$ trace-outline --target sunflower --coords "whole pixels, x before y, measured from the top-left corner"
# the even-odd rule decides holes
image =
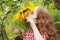
[[[33,12],[34,8],[34,6],[30,1],[29,6],[23,6],[19,12],[17,13],[16,14],[14,18],[14,20],[21,21],[22,21],[27,17],[25,16],[29,13],[27,12]]]
[[[27,8],[22,8],[22,10],[21,10],[17,13],[15,15],[13,20],[18,21],[23,21],[28,13],[26,12],[28,11]]]

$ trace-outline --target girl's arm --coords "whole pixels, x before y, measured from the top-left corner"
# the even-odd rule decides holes
[[[33,14],[33,15],[30,13],[29,13],[26,18],[28,23],[29,21],[32,29],[33,29],[34,35],[35,40],[45,40],[43,38],[38,30],[38,29],[35,24],[34,20],[36,17],[34,16],[37,16]]]
[[[33,30],[35,39],[38,40],[44,40],[44,39],[39,32],[37,28],[33,19],[30,19],[30,23],[31,27]]]
[[[12,33],[17,34],[21,33],[21,30],[19,30],[15,29],[10,23],[10,29]]]

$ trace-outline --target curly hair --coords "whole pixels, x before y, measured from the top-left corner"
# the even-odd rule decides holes
[[[46,36],[46,40],[56,40],[56,31],[51,17],[48,12],[48,11],[41,7],[37,7],[35,11],[36,14],[37,12],[37,18],[35,19],[35,23],[40,33],[43,34],[43,32]]]

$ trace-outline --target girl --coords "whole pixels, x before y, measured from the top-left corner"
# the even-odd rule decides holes
[[[56,32],[51,18],[47,11],[48,10],[46,10],[43,8],[39,6],[37,6],[34,11],[34,12],[27,14],[26,18],[27,22],[29,22],[31,29],[27,31],[23,30],[18,30],[11,28],[12,32],[15,33],[22,33],[22,40],[56,40]]]

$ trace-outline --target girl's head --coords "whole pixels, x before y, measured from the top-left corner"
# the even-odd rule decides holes
[[[33,14],[36,16],[34,20],[35,20],[35,23],[38,29],[41,34],[45,34],[46,35],[46,39],[49,40],[56,40],[56,31],[54,27],[53,22],[50,15],[49,14],[47,10],[39,6],[38,5],[35,9]]]

